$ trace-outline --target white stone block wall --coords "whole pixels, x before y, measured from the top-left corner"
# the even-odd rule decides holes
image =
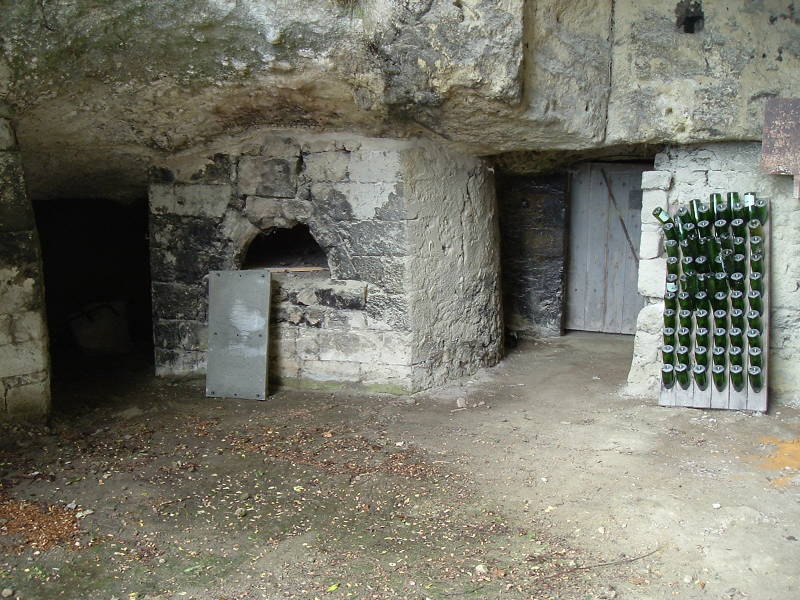
[[[0,118],[0,420],[8,419],[45,417],[50,407],[50,365],[45,313],[43,281],[39,243],[32,209],[26,191],[20,158],[11,124],[6,118]]]
[[[177,155],[155,170],[150,190],[153,290],[157,373],[164,375],[206,370],[206,273],[212,269],[237,269],[248,245],[258,232],[305,223],[327,255],[330,275],[273,274],[274,292],[270,350],[271,375],[288,384],[315,387],[346,383],[381,391],[408,393],[429,387],[499,361],[502,344],[499,283],[498,238],[493,179],[483,161],[454,153],[432,143],[297,132],[272,132],[258,143],[247,142],[201,158]]]
[[[800,204],[792,198],[792,182],[790,177],[765,174],[759,167],[761,143],[729,142],[691,146],[671,147],[656,156],[654,171],[643,173],[642,245],[647,251],[640,262],[639,289],[648,302],[639,315],[632,363],[624,393],[631,395],[655,398],[660,386],[660,358],[658,350],[661,338],[665,260],[662,243],[656,256],[652,256],[655,243],[651,236],[657,223],[651,213],[656,206],[669,207],[670,211],[694,198],[707,199],[710,193],[733,191],[741,193],[752,191],[771,200],[772,245],[771,250],[771,313],[769,382],[772,401],[800,406],[800,370],[797,366],[800,355],[800,241],[798,235],[800,224]]]

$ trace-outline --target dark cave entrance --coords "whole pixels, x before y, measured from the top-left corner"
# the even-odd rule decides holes
[[[35,201],[34,207],[42,251],[46,302],[54,392],[54,406],[59,407],[59,387],[74,381],[121,379],[120,374],[153,373],[152,317],[151,312],[147,198],[134,201],[123,203],[102,199],[64,199]]]

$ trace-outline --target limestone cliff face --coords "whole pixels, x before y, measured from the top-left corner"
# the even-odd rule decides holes
[[[146,167],[154,158],[254,127],[342,130],[385,136],[423,135],[458,145],[470,153],[487,154],[521,150],[584,149],[632,143],[691,142],[713,139],[758,139],[764,97],[800,93],[800,16],[782,0],[716,2],[703,9],[704,28],[688,34],[679,26],[681,6],[652,0],[183,0],[156,2],[147,0],[0,0],[0,94],[14,114],[33,196],[143,194]]]

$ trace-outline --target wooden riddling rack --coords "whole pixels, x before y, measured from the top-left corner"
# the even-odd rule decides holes
[[[704,390],[696,381],[691,369],[696,365],[695,356],[697,322],[696,318],[697,306],[692,310],[690,334],[691,338],[689,384],[685,390],[676,379],[673,386],[668,388],[662,379],[659,402],[661,406],[723,409],[765,412],[767,408],[770,295],[770,274],[771,206],[766,198],[766,217],[763,223],[762,293],[761,328],[761,372],[762,384],[759,390],[753,387],[748,371],[751,361],[748,351],[747,329],[742,327],[742,360],[744,383],[743,389],[737,391],[731,383],[729,351],[725,352],[724,389],[717,389],[710,369],[715,363],[714,350],[714,327],[725,327],[727,348],[732,347],[728,333],[731,327],[731,301],[728,293],[726,314],[722,323],[715,322],[712,305],[706,307],[709,311],[709,330],[707,338],[707,385]],[[747,294],[750,290],[751,253],[750,248],[750,228],[747,230],[744,281],[745,316],[750,306]],[[677,350],[678,342],[677,328],[679,324],[676,314],[676,332],[673,345],[676,349],[674,364],[678,362]],[[675,208],[671,216],[673,221],[679,209]],[[745,326],[749,325],[748,319],[744,317]],[[678,292],[683,291],[679,285]]]

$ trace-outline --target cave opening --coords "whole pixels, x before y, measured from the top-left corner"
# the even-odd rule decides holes
[[[259,269],[268,268],[282,270],[305,268],[313,270],[323,270],[328,268],[327,256],[314,238],[306,224],[299,224],[291,228],[276,228],[258,234],[249,245],[242,261],[242,269]]]
[[[70,383],[83,382],[89,379],[124,381],[126,375],[151,374],[154,362],[153,353],[148,230],[148,206],[146,197],[122,203],[104,199],[79,199],[35,200],[34,207],[41,246],[52,373],[54,406],[59,407],[59,392],[68,388]]]

